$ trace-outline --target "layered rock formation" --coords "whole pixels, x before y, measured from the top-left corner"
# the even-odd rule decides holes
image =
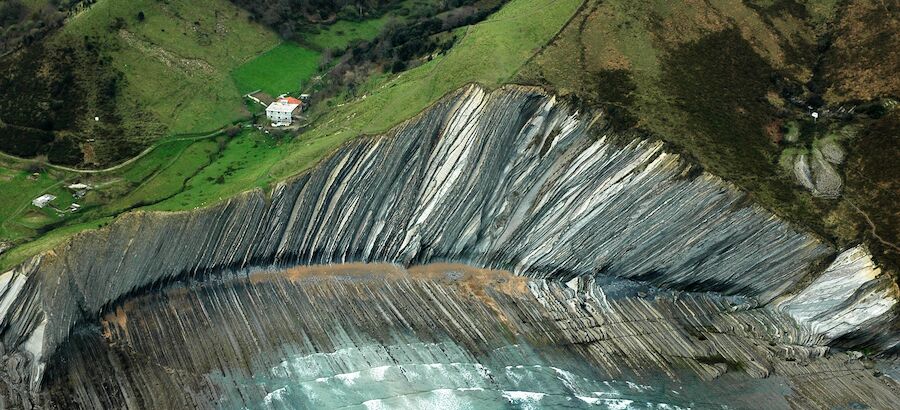
[[[164,287],[172,280],[216,280],[226,272],[271,267],[357,262],[384,262],[410,266],[445,261],[508,271],[535,280],[525,300],[538,300],[531,317],[511,319],[504,326],[591,357],[600,378],[615,371],[595,348],[625,359],[631,372],[647,368],[672,378],[685,368],[704,380],[723,375],[729,363],[754,377],[803,374],[804,369],[780,369],[780,361],[815,358],[816,366],[837,366],[853,375],[862,368],[827,356],[827,343],[884,351],[897,345],[895,285],[866,266],[839,258],[823,277],[816,279],[834,249],[754,205],[728,183],[697,170],[653,141],[615,142],[589,119],[536,90],[512,87],[490,93],[473,86],[454,94],[385,136],[357,140],[345,146],[308,173],[277,186],[269,199],[261,192],[251,192],[211,208],[187,213],[136,213],[123,216],[104,229],[86,233],[0,277],[0,335],[6,360],[6,398],[18,402],[41,399],[46,364],[61,357],[90,357],[79,337],[69,338],[79,322],[91,323],[105,306]],[[721,294],[726,296],[692,295],[689,309],[629,295],[605,314],[627,327],[596,330],[595,310],[560,310],[557,293],[565,281],[589,294],[632,285]],[[127,395],[131,385],[116,384],[122,391],[51,393],[53,401],[136,406],[163,404],[148,391]],[[469,353],[516,342],[508,336],[467,341],[446,330],[428,343],[451,342]],[[143,338],[164,337],[154,345],[186,348],[194,325],[179,324],[187,334],[180,336],[142,329],[128,344],[151,343]],[[709,328],[714,352],[689,338],[675,344],[642,334],[677,334],[680,328]],[[366,310],[340,314],[361,319],[342,334],[378,334],[379,320]],[[343,345],[272,336],[275,344],[303,345],[302,355],[326,353]],[[218,313],[203,309],[204,316],[244,311],[234,304],[245,289],[214,297]],[[456,326],[458,332],[483,333],[491,322],[505,320],[498,310],[492,316]],[[725,296],[740,297],[739,309],[763,312],[709,322],[710,318],[733,310]],[[213,372],[215,365],[200,366],[187,352],[173,361],[175,370],[190,362],[191,371]],[[392,288],[372,291],[369,296],[393,304],[405,297]],[[676,310],[628,330],[629,316]],[[597,336],[621,331],[637,340],[622,345]],[[221,366],[251,366],[250,352],[235,360],[222,359]],[[444,310],[446,301],[423,299],[407,308],[426,306]],[[150,355],[146,366],[163,364],[174,351]],[[853,390],[861,396],[879,382],[863,379]],[[114,347],[125,343],[110,329],[105,338]],[[253,327],[270,319],[251,320],[243,313],[240,320]],[[776,345],[759,349],[753,342],[769,338]],[[206,364],[216,360],[211,350],[199,353]],[[266,301],[284,299],[261,297],[253,306],[265,310]],[[831,277],[855,278],[836,287]],[[611,278],[598,287],[585,278]],[[829,320],[830,312],[844,312],[842,320]],[[322,304],[312,318],[330,314]],[[420,335],[399,342],[418,343]],[[137,316],[163,314],[152,310]]]
[[[533,281],[507,273],[446,264],[404,267],[382,263],[307,267],[229,276],[221,280],[178,284],[118,306],[103,317],[99,328],[81,328],[61,350],[48,369],[45,386],[52,403],[60,407],[131,408],[251,408],[396,407],[506,408],[508,404],[529,407],[645,406],[786,408],[792,404],[815,406],[860,403],[883,409],[897,396],[860,363],[848,365],[846,355],[825,357],[826,348],[814,345],[817,337],[798,328],[790,318],[771,309],[752,307],[736,299],[713,295],[666,292],[611,278],[606,287],[635,287],[656,294],[650,299],[620,291],[607,294],[591,280],[579,281],[577,292],[555,281]]]

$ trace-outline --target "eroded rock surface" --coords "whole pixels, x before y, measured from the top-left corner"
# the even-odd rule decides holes
[[[511,87],[489,93],[473,85],[452,95],[385,136],[357,140],[345,146],[308,173],[276,187],[270,198],[256,190],[211,208],[181,213],[132,213],[99,230],[88,232],[0,277],[0,337],[6,354],[27,353],[28,364],[17,371],[17,380],[27,380],[29,398],[43,390],[46,364],[61,357],[76,357],[92,343],[71,350],[70,335],[78,322],[91,323],[104,306],[163,287],[171,280],[215,280],[225,272],[257,268],[356,262],[386,262],[406,266],[445,261],[507,271],[547,284],[550,293],[557,292],[564,281],[578,286],[586,278],[617,278],[599,287],[606,292],[625,283],[694,292],[695,314],[707,321],[713,313],[731,309],[722,299],[705,299],[704,291],[738,298],[751,310],[793,293],[806,276],[818,276],[818,266],[836,251],[809,234],[796,229],[753,204],[731,185],[696,169],[655,141],[616,142],[597,128],[590,130],[591,120],[533,89]],[[750,328],[707,337],[723,359],[674,360],[701,356],[706,344],[671,338],[612,345],[594,337],[592,310],[567,312],[579,326],[561,327],[546,317],[559,306],[535,290],[542,314],[519,320],[537,328],[519,331],[545,334],[541,326],[581,330],[550,341],[568,346],[598,346],[616,351],[632,372],[649,367],[669,377],[686,368],[703,380],[727,375],[728,363],[742,363],[740,372],[756,377],[771,376],[781,365],[779,360],[814,358],[830,365],[827,343],[865,347],[879,352],[896,345],[895,330],[880,338],[858,332],[863,326],[833,327],[824,335],[814,331],[819,316],[797,316],[798,311],[817,312],[835,309],[810,299],[791,315],[768,310],[703,325]],[[462,332],[482,335],[472,342],[450,338],[469,352],[510,342],[507,334],[489,344],[483,322],[451,322]],[[377,332],[379,315],[406,315],[404,311],[325,310],[324,305],[313,315],[339,315],[368,323],[363,330]],[[169,326],[140,338],[167,337],[184,342],[205,331],[172,320]],[[68,393],[85,403],[120,397],[126,407],[133,396],[107,391]],[[895,324],[897,308],[858,315],[859,323]],[[784,337],[775,346],[795,346],[780,354],[745,343],[769,339],[772,328]],[[664,314],[635,331],[661,326],[647,334],[665,335],[679,316]],[[340,345],[290,340],[305,345],[305,355],[332,351]],[[150,355],[145,366],[156,366],[166,360],[194,360],[173,352]],[[238,309],[238,292],[215,297],[219,310]],[[637,305],[623,309],[622,318],[649,309],[640,295],[625,300]],[[394,301],[397,289],[383,289],[366,297]],[[424,298],[407,308],[442,309]],[[255,360],[249,350],[233,366],[249,366]],[[154,372],[154,384],[181,383]],[[826,287],[836,300],[846,296],[845,288]],[[133,340],[127,343],[163,345],[170,340]],[[587,352],[601,370],[604,356]],[[258,310],[272,309],[263,299],[253,303]],[[488,310],[493,321],[504,320],[497,311]],[[605,334],[629,330],[610,325]],[[765,331],[744,320],[767,323]],[[247,326],[265,326],[242,316]],[[325,333],[343,331],[332,327],[316,330]],[[178,329],[183,335],[158,333]],[[115,378],[133,377],[125,370]],[[143,392],[144,403],[156,403]],[[177,365],[165,374],[179,374]],[[885,296],[896,295],[895,286]]]
[[[794,176],[798,183],[817,196],[827,198],[836,198],[840,196],[843,186],[843,181],[841,176],[834,167],[840,162],[835,162],[839,153],[831,148],[826,156],[825,151],[813,147],[811,155],[805,154],[800,154],[795,157],[793,167]],[[841,149],[838,145],[837,149]]]
[[[841,176],[834,167],[819,149],[814,147],[812,151],[812,160],[810,164],[813,176],[815,177],[815,189],[813,192],[819,196],[830,198],[837,198],[842,192],[843,181]]]
[[[867,250],[862,246],[858,246],[841,253],[831,265],[811,284],[798,294],[781,303],[779,307],[800,322],[809,325],[815,333],[819,333],[832,340],[852,332],[868,332],[877,338],[881,337],[889,339],[882,345],[888,349],[896,347],[898,341],[896,337],[896,323],[885,322],[886,319],[897,319],[884,314],[897,308],[897,296],[896,287],[888,277],[876,266]],[[884,328],[883,332],[875,331]]]
[[[563,407],[698,407],[779,408],[861,404],[883,409],[896,399],[897,384],[843,355],[828,354],[816,335],[798,328],[790,317],[770,308],[749,306],[736,297],[653,290],[634,283],[618,283],[656,293],[653,299],[621,292],[607,294],[592,281],[580,281],[577,292],[556,281],[533,280],[503,272],[449,264],[410,267],[380,264],[307,267],[229,276],[221,280],[176,284],[164,292],[141,297],[110,309],[97,327],[81,327],[51,365],[46,379],[48,401],[59,407],[134,408],[421,408],[439,406],[454,408]]]

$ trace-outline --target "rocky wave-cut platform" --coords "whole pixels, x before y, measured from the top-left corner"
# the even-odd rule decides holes
[[[449,408],[566,407],[572,408],[636,406],[773,408],[865,405],[885,409],[897,398],[897,384],[845,355],[828,353],[819,336],[798,328],[792,318],[768,307],[753,307],[740,298],[657,290],[611,278],[608,284],[656,293],[653,298],[606,293],[590,280],[580,280],[573,290],[556,281],[531,280],[505,272],[447,264],[404,267],[384,264],[354,264],[307,267],[232,275],[213,281],[179,283],[110,308],[97,325],[82,325],[51,362],[45,379],[45,404],[61,408],[426,408],[438,405]]]
[[[472,85],[438,102],[435,106],[384,136],[362,138],[345,145],[311,171],[277,186],[269,197],[256,190],[206,209],[179,213],[130,213],[101,230],[86,232],[0,276],[0,338],[4,352],[6,397],[40,392],[45,368],[67,340],[78,322],[90,322],[106,306],[178,279],[218,277],[220,272],[264,266],[287,267],[330,263],[385,262],[406,266],[436,262],[462,263],[481,268],[506,269],[517,275],[558,283],[592,277],[619,278],[660,288],[744,297],[755,307],[775,302],[786,312],[773,319],[785,333],[804,336],[792,344],[823,349],[826,343],[863,347],[876,353],[896,347],[897,287],[883,274],[855,274],[856,265],[838,261],[821,280],[818,271],[836,251],[811,235],[796,229],[752,203],[737,189],[664,150],[662,143],[642,140],[617,142],[595,125],[597,118],[584,116],[535,89],[509,87],[489,93]],[[639,354],[639,347],[622,348],[639,368],[655,360],[665,374],[666,362]],[[766,376],[772,367],[745,366],[752,375]],[[722,372],[688,364],[707,379]],[[828,322],[829,312],[845,312],[841,324]],[[732,354],[744,360],[761,354],[741,350]],[[855,277],[849,284],[827,277]],[[808,282],[811,295],[800,290]]]

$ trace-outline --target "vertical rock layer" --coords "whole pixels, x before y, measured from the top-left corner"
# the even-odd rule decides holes
[[[29,382],[31,391],[38,391],[45,364],[66,340],[75,324],[111,303],[154,284],[178,278],[215,276],[215,272],[252,267],[358,262],[386,262],[407,265],[445,261],[506,270],[535,279],[562,281],[593,276],[628,279],[657,287],[742,296],[762,305],[792,290],[834,251],[807,233],[801,232],[751,203],[739,191],[714,176],[700,172],[656,142],[637,140],[620,144],[590,127],[591,121],[550,97],[531,89],[511,87],[489,93],[473,85],[454,94],[383,137],[362,138],[344,146],[310,172],[276,186],[270,198],[256,190],[210,208],[184,213],[136,213],[125,215],[102,230],[88,232],[0,277],[0,334],[7,360],[16,360],[6,384],[16,391]],[[822,326],[822,312],[833,310],[853,289],[814,282],[811,289],[834,292],[836,302],[823,304],[801,293],[783,308],[790,316],[826,333],[829,341],[852,337],[863,323],[893,323],[895,305],[855,315],[851,326]],[[879,282],[887,299],[897,294],[882,277],[868,276],[856,288]],[[895,331],[885,337],[863,339],[881,350],[897,343]]]
[[[450,264],[404,267],[381,264],[355,264],[295,268],[282,272],[258,272],[225,277],[220,280],[177,284],[117,306],[104,316],[98,328],[83,325],[50,363],[45,379],[45,403],[58,408],[317,408],[444,407],[451,408],[562,407],[674,406],[689,407],[787,408],[793,404],[820,407],[860,404],[883,409],[898,398],[891,380],[877,377],[860,362],[843,355],[827,355],[819,336],[798,328],[791,318],[772,309],[748,306],[737,298],[656,290],[610,277],[607,286],[636,286],[654,294],[653,298],[608,294],[589,280],[578,282],[579,293],[555,281],[529,280],[506,273]]]

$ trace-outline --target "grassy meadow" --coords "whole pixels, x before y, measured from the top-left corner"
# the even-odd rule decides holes
[[[261,90],[273,96],[289,93],[297,93],[300,89],[317,71],[320,58],[320,53],[289,42],[284,42],[265,53],[236,68],[231,74],[238,89],[243,94],[257,90]]]
[[[0,238],[7,239],[13,239],[34,234],[33,219],[29,223],[19,217],[33,211],[41,212],[31,205],[31,200],[45,193],[51,193],[55,194],[62,185],[59,181],[44,173],[35,179],[30,178],[30,172],[11,168],[0,167]]]
[[[177,134],[210,131],[248,116],[230,72],[277,45],[280,41],[275,34],[264,28],[248,21],[247,14],[226,0],[208,0],[200,8],[191,0],[170,0],[163,2],[153,0],[107,1],[98,2],[66,24],[55,41],[62,41],[67,37],[96,36],[104,41],[103,48],[110,56],[116,69],[123,73],[124,78],[119,95],[134,97],[124,99],[124,104],[136,104],[150,115],[123,119],[135,123],[151,121],[163,124],[168,134]]]

